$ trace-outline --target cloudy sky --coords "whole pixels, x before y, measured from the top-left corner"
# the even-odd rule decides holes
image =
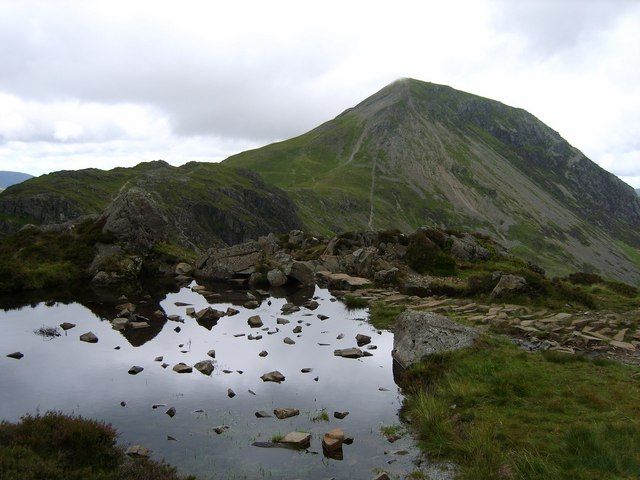
[[[62,169],[125,166],[160,158],[177,165],[191,160],[219,161],[234,153],[299,134],[332,117],[399,77],[410,77],[449,85],[529,110],[595,161],[640,188],[640,1],[476,1],[464,2],[290,1],[223,2],[201,1],[28,1],[0,0],[0,170],[15,170],[38,174]]]

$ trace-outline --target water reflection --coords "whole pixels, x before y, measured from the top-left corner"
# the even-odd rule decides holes
[[[318,478],[332,477],[370,478],[375,468],[400,473],[412,472],[415,450],[409,437],[390,445],[380,433],[380,426],[397,424],[402,397],[394,381],[391,356],[392,336],[387,332],[377,333],[365,320],[366,310],[348,310],[326,290],[315,288],[279,289],[265,292],[231,289],[223,285],[206,285],[206,297],[182,285],[147,286],[140,295],[129,293],[126,298],[136,305],[135,313],[147,318],[150,327],[115,331],[109,322],[119,314],[115,306],[123,302],[120,292],[77,290],[74,298],[69,292],[52,294],[47,304],[26,298],[19,307],[17,297],[0,316],[0,354],[0,395],[0,418],[15,420],[25,413],[55,409],[110,421],[121,433],[121,442],[143,444],[184,472],[207,478]],[[251,446],[297,429],[312,433],[311,447],[305,452]],[[321,444],[322,435],[336,426],[355,438],[352,445],[344,446],[341,455],[325,458]],[[373,356],[355,360],[335,357],[332,350],[356,346],[355,334],[368,334],[378,349],[370,350]],[[206,359],[209,351],[215,350],[215,369],[210,377],[193,370],[190,374],[175,373],[171,368],[180,361],[190,365]],[[190,305],[197,311],[208,306],[224,311],[231,306],[240,313],[213,321],[198,321],[185,314]],[[32,332],[42,325],[56,327],[62,322],[76,323],[76,327],[46,342]],[[272,416],[259,419],[254,413],[282,407],[299,409],[301,414],[281,421]],[[301,306],[316,297],[320,308],[283,315],[280,309],[286,302]],[[259,380],[264,373],[277,370],[286,377],[281,384]],[[81,343],[77,337],[91,330],[100,340],[95,344]],[[246,320],[253,315],[261,316],[263,328],[251,328]],[[5,358],[4,354],[19,350],[26,356],[20,360]],[[242,306],[253,296],[259,307],[250,310]],[[127,373],[133,364],[145,369],[135,376]],[[333,418],[333,411],[350,412],[344,419]],[[213,429],[222,425],[230,427],[218,435]],[[170,408],[176,409],[173,417],[163,413]],[[284,344],[284,337],[290,337],[296,343]],[[393,455],[407,449],[413,455]],[[178,315],[185,323],[168,320]],[[159,309],[165,314],[161,318],[153,314]],[[286,318],[290,323],[280,324],[277,318]],[[322,420],[322,412],[326,411],[330,421]],[[236,395],[230,399],[227,389],[232,389]],[[161,403],[167,407],[151,408]]]

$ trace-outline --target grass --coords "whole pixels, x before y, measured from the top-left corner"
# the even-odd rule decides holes
[[[403,433],[405,428],[401,425],[397,424],[395,425],[384,425],[380,427],[380,430],[381,434],[387,437],[399,435]]]
[[[521,479],[552,480],[633,479],[640,471],[640,387],[636,376],[637,369],[601,360],[592,361],[584,357],[553,353],[537,354],[526,353],[504,340],[485,337],[476,347],[448,355],[431,357],[403,373],[402,384],[409,393],[404,412],[417,432],[422,446],[433,457],[452,460],[460,464],[460,479]]]
[[[281,442],[284,437],[284,435],[280,433],[276,434],[275,434],[271,437],[271,441],[274,443],[276,443]]]
[[[319,412],[319,413],[312,417],[311,416],[311,421],[314,422],[318,422],[323,421],[328,422],[330,419],[328,414],[326,410],[324,409]]]
[[[369,321],[376,329],[387,329],[391,328],[397,316],[405,310],[405,306],[391,306],[382,301],[376,301],[371,306],[369,310]]]
[[[0,477],[4,480],[176,480],[188,478],[194,480],[194,477],[180,477],[174,468],[162,463],[147,459],[130,459],[124,455],[124,450],[116,444],[117,433],[111,426],[97,421],[67,416],[60,413],[49,412],[41,416],[24,416],[19,423],[0,422]]]
[[[370,302],[366,298],[360,297],[355,296],[351,294],[346,294],[342,299],[343,302],[348,309],[355,309],[366,308]]]

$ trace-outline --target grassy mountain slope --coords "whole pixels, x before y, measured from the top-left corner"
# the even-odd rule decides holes
[[[223,163],[258,171],[266,181],[287,191],[295,202],[306,225],[318,232],[395,227],[407,230],[426,224],[474,229],[487,233],[502,241],[516,253],[543,265],[555,274],[573,270],[599,271],[613,277],[636,283],[640,282],[640,202],[632,188],[596,165],[552,130],[526,111],[440,85],[406,79],[395,82],[332,120],[301,136],[231,157]]]
[[[180,167],[173,167],[162,161],[142,163],[132,168],[117,168],[107,171],[92,169],[58,172],[35,178],[9,188],[0,194],[0,231],[13,232],[26,223],[43,224],[61,222],[84,215],[101,213],[120,192],[134,188],[151,194],[158,208],[167,219],[172,231],[167,233],[173,242],[189,247],[208,247],[215,243],[236,243],[273,231],[287,231],[300,225],[294,206],[283,192],[267,185],[254,173],[225,165],[192,162]]]

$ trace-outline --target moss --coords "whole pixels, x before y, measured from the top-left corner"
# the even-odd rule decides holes
[[[19,423],[1,422],[0,427],[0,477],[4,480],[106,480],[179,480],[186,477],[179,476],[175,469],[165,464],[146,459],[132,460],[126,457],[122,448],[116,445],[117,433],[111,426],[103,423],[78,417],[71,417],[58,413],[49,412],[44,415],[24,416]]]
[[[353,309],[366,308],[370,302],[366,298],[360,297],[355,296],[350,294],[346,294],[342,300],[348,309]]]
[[[410,238],[406,256],[406,261],[409,266],[418,273],[429,274],[440,276],[453,275],[456,269],[456,262],[449,254],[445,252],[422,230],[417,230]]]

